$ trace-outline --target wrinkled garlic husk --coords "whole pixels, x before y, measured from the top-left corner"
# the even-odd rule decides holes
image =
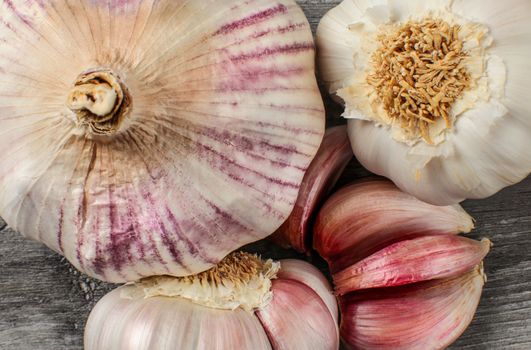
[[[322,18],[317,34],[320,70],[330,92],[341,97],[346,107],[344,117],[349,118],[349,134],[355,155],[364,166],[373,172],[390,178],[402,189],[429,203],[444,205],[457,203],[467,198],[483,198],[523,179],[531,172],[531,154],[528,150],[531,145],[531,101],[527,95],[531,71],[531,20],[531,3],[526,0],[439,0],[435,1],[413,0],[406,1],[394,0],[346,0]],[[473,78],[472,86],[452,108],[453,126],[449,129],[434,127],[438,141],[431,145],[424,142],[404,141],[397,127],[384,121],[385,113],[378,112],[379,105],[374,103],[373,91],[366,89],[364,70],[374,48],[376,35],[387,25],[421,20],[427,18],[438,18],[460,25],[466,51],[474,57],[465,63]]]
[[[346,126],[336,126],[326,130],[323,141],[315,157],[309,167],[303,179],[297,200],[294,209],[286,221],[273,235],[273,239],[276,243],[286,247],[290,247],[300,252],[307,253],[311,245],[311,228],[318,206],[321,205],[324,198],[331,191],[345,168],[353,156],[352,151],[348,137]]]
[[[103,280],[116,282],[131,281],[150,275],[188,275],[208,269],[234,249],[272,234],[291,213],[303,176],[319,146],[324,132],[324,110],[314,74],[314,46],[309,25],[301,9],[293,0],[217,1],[151,0],[118,1],[7,1],[0,3],[0,181],[0,214],[11,227],[59,252],[83,272]]]
[[[398,240],[425,235],[454,234],[470,232],[474,226],[472,218],[458,205],[440,207],[425,203],[408,194],[401,191],[391,182],[387,180],[369,180],[350,185],[337,192],[328,199],[318,214],[314,229],[314,247],[329,264],[333,272],[337,272],[348,267]]]
[[[431,281],[399,287],[365,291],[357,293],[352,293],[340,298],[340,305],[342,314],[341,329],[341,335],[344,343],[351,349],[400,350],[437,350],[444,349],[452,343],[461,335],[471,322],[478,306],[486,278],[483,273],[482,268],[478,266],[470,272],[458,277],[447,279]]]
[[[101,299],[91,313],[85,329],[85,350],[120,349],[137,350],[192,349],[302,349],[337,350],[339,346],[339,333],[337,323],[337,305],[328,283],[322,274],[307,263],[290,260],[278,263],[267,261],[250,268],[241,252],[226,258],[243,261],[245,266],[237,274],[239,278],[227,277],[239,270],[233,267],[219,269],[224,274],[204,272],[202,278],[186,277],[182,278],[168,277],[159,277],[120,287]],[[196,298],[200,289],[210,296],[210,306],[205,306],[206,300]],[[246,259],[257,262],[247,255]],[[258,302],[248,303],[249,299]]]

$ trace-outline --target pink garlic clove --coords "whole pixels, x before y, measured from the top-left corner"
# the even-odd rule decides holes
[[[273,349],[278,350],[306,349],[337,350],[339,346],[339,336],[336,322],[325,303],[314,290],[302,283],[294,280],[279,279],[273,281],[272,287],[273,297],[269,304],[256,312],[271,342]]]
[[[220,349],[250,349],[255,350],[302,349],[337,350],[339,343],[339,332],[337,322],[337,302],[332,296],[329,285],[322,273],[305,262],[289,260],[280,263],[261,259],[257,256],[237,251],[229,255],[213,268],[200,274],[185,277],[155,276],[121,287],[103,297],[91,312],[85,330],[85,350],[113,349],[146,350],[195,349],[199,350]]]
[[[303,180],[295,206],[292,213],[286,221],[273,236],[273,240],[280,245],[287,247],[291,247],[300,252],[308,252],[310,244],[309,239],[311,232],[310,224],[315,217],[315,212],[317,208],[322,202],[323,198],[328,194],[338,180],[344,169],[352,158],[353,154],[348,137],[346,126],[337,126],[327,130],[322,143],[316,155],[306,173]]]
[[[280,260],[281,267],[277,275],[279,279],[288,280],[294,280],[303,283],[315,291],[325,303],[337,324],[338,318],[338,313],[337,300],[333,293],[329,283],[323,274],[314,266],[302,260],[290,259]]]
[[[340,306],[342,314],[341,335],[344,342],[350,349],[383,350],[427,350],[444,349],[458,338],[471,322],[479,302],[485,280],[482,269],[478,266],[470,272],[455,278],[431,281],[398,287],[364,291],[351,293],[340,298]]]
[[[408,284],[435,279],[448,278],[461,275],[479,264],[488,253],[492,243],[487,239],[483,239],[481,242],[455,235],[437,235],[435,236],[424,236],[397,242],[387,247],[334,275],[334,282],[337,294],[342,295],[362,289],[398,286]]]
[[[458,205],[439,207],[425,203],[399,190],[394,184],[387,180],[370,180],[351,185],[334,194],[323,206],[316,220],[314,231],[314,247],[329,264],[332,272],[340,271],[388,245],[396,241],[421,235],[448,234],[456,234],[462,232],[470,232],[474,225],[471,217]]]

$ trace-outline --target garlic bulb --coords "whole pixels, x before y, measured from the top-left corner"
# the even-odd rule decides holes
[[[322,204],[323,199],[332,189],[353,156],[347,133],[346,126],[336,126],[326,130],[323,141],[315,157],[309,167],[303,179],[295,207],[289,217],[273,236],[273,240],[277,243],[286,247],[290,247],[300,252],[307,253],[311,244],[311,228],[318,206]]]
[[[440,205],[453,204],[468,198],[483,198],[525,178],[531,171],[530,135],[531,131],[531,103],[525,94],[530,80],[531,64],[528,58],[531,53],[531,2],[524,0],[445,0],[429,1],[369,0],[345,0],[322,19],[317,34],[320,70],[331,92],[345,103],[345,117],[349,119],[349,134],[355,155],[367,169],[391,179],[403,190],[427,202]]]
[[[443,349],[453,342],[469,325],[477,308],[485,279],[482,269],[482,261],[490,250],[491,242],[487,239],[477,241],[456,235],[463,231],[468,232],[473,228],[472,220],[459,205],[439,207],[422,202],[412,196],[402,192],[387,180],[374,180],[359,183],[346,187],[335,194],[325,203],[318,215],[314,232],[314,246],[321,256],[326,259],[332,272],[336,293],[340,298],[341,321],[340,331],[344,343],[354,349]]]
[[[26,236],[42,242],[63,255],[85,274],[107,281],[122,282],[153,275],[183,276],[207,270],[236,248],[269,235],[277,229],[293,209],[303,175],[319,147],[324,131],[324,111],[314,74],[314,44],[307,19],[294,0],[215,1],[153,0],[109,1],[100,0],[54,1],[5,1],[0,4],[0,168],[0,214],[8,224]]]
[[[279,262],[265,261],[246,253],[233,253],[214,268],[198,275],[187,277],[153,277],[134,284],[125,285],[106,295],[94,308],[85,327],[85,350],[126,349],[130,350],[195,349],[320,349],[339,349],[339,337],[337,323],[337,304],[326,279],[316,268],[305,262],[289,260]]]

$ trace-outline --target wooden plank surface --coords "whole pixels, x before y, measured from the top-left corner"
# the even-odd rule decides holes
[[[82,349],[82,338],[84,322],[95,302],[115,286],[93,280],[81,275],[64,259],[38,243],[26,240],[11,230],[0,218],[0,349],[19,350],[35,349],[52,350],[71,350]],[[494,243],[493,250],[486,260],[486,271],[489,279],[476,317],[471,326],[461,338],[453,345],[451,349],[507,349],[520,350],[531,349],[531,177],[523,182],[485,200],[465,202],[464,206],[475,219],[477,228],[471,236],[476,238],[489,237]],[[299,2],[303,7],[314,29],[322,15],[340,1],[308,0]],[[260,242],[247,248],[275,258],[290,257],[302,257],[290,251],[281,250],[266,242]],[[369,174],[354,161],[341,179],[340,185]],[[327,99],[328,118],[337,118],[341,110]]]

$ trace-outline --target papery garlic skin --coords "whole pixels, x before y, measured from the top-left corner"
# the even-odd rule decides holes
[[[220,263],[228,267],[212,271],[211,277],[215,279],[207,279],[206,271],[199,280],[194,276],[182,278],[162,277],[120,287],[102,298],[90,314],[85,330],[85,350],[123,350],[210,349],[286,349],[302,349],[337,350],[339,346],[339,333],[336,319],[328,307],[337,310],[337,302],[329,306],[322,297],[325,290],[331,296],[330,287],[321,273],[308,267],[309,263],[288,261],[288,273],[305,275],[311,283],[282,276],[282,260],[278,279],[271,275],[265,276],[279,263],[260,260],[244,253],[230,254],[229,259],[244,257],[246,261],[235,265],[224,260]],[[253,300],[264,300],[264,296],[271,295],[266,304],[256,303],[253,308],[233,307],[244,294],[238,292],[233,294],[234,299],[224,305],[212,303],[205,307],[205,300],[200,300],[181,292],[189,288],[197,290],[202,287],[207,287],[213,301],[219,301],[219,296],[227,295],[234,287],[249,288],[249,292],[257,295]],[[267,284],[266,280],[270,282],[267,290],[256,287],[261,284]],[[223,271],[235,271],[237,275],[219,273]],[[246,263],[253,260],[258,263],[251,266]]]
[[[531,24],[528,19],[531,14],[531,4],[524,0],[501,2],[494,0],[451,1],[345,0],[322,19],[317,34],[320,70],[332,94],[338,94],[346,105],[345,117],[349,118],[349,133],[354,153],[360,162],[371,171],[390,178],[402,189],[429,203],[444,205],[457,203],[467,198],[483,198],[525,178],[531,171],[531,155],[528,151],[531,129],[531,103],[525,94],[530,78],[531,65],[527,58],[531,52]],[[443,18],[450,23],[456,23],[462,27],[465,48],[473,60],[467,63],[467,68],[472,74],[475,83],[454,106],[454,124],[452,128],[436,135],[435,145],[404,139],[396,127],[385,122],[385,115],[375,107],[370,109],[371,92],[363,87],[364,77],[362,73],[374,47],[373,40],[382,26],[427,18]]]
[[[324,131],[324,110],[314,74],[314,45],[309,25],[301,9],[292,0],[216,1],[148,1],[84,1],[6,2],[0,3],[0,154],[0,214],[9,225],[26,236],[42,242],[63,255],[85,274],[107,281],[122,282],[153,275],[186,275],[206,270],[236,248],[269,235],[277,229],[293,209],[303,175],[319,147]],[[82,82],[83,75],[102,73],[117,83]],[[91,103],[91,92],[104,94],[101,100]],[[111,114],[107,115],[116,101],[124,103]]]
[[[317,217],[314,229],[314,247],[329,264],[333,273],[344,269],[396,241],[421,235],[454,234],[470,232],[474,226],[472,218],[458,205],[439,207],[425,203],[408,194],[401,191],[391,181],[378,179],[359,182],[348,186],[335,193],[324,204]]]
[[[485,279],[482,269],[478,267],[468,273],[455,278],[436,280],[399,287],[365,291],[360,293],[353,293],[339,299],[342,313],[341,331],[342,339],[349,349],[416,350],[435,350],[444,349],[456,340],[468,326],[472,320],[479,303]]]

